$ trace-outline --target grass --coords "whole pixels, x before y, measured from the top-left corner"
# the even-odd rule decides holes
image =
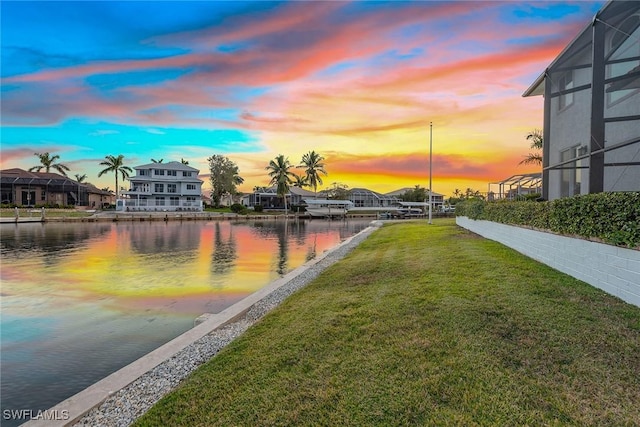
[[[405,222],[385,226],[305,288],[297,292],[202,367],[138,421],[137,426],[372,425],[462,425],[466,426],[509,425],[640,425],[640,309],[527,258],[503,246],[456,227],[454,221],[446,218],[428,226],[425,221]]]

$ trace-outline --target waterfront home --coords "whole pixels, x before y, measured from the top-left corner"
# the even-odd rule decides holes
[[[436,192],[432,192],[431,202],[433,206],[433,210],[436,211],[441,210],[444,204],[444,195]],[[385,194],[385,196],[392,197],[399,197],[408,192],[414,191],[416,188],[401,188],[403,189],[396,190]],[[429,195],[429,190],[425,188],[426,198],[425,203],[428,203]]]
[[[400,207],[402,200],[400,196],[408,191],[415,190],[412,188],[404,188],[387,194],[383,194],[364,188],[355,188],[348,191],[348,196],[344,198],[354,204],[350,210],[355,211],[362,210],[382,211]],[[258,188],[251,194],[245,195],[242,199],[242,204],[249,207],[260,205],[265,209],[284,209],[283,199],[277,195],[276,186],[266,188]],[[287,206],[294,206],[304,204],[303,199],[329,199],[327,190],[320,191],[316,193],[297,187],[291,187],[287,197]],[[434,192],[432,202],[435,210],[439,209],[444,203],[444,195]]]
[[[243,196],[241,203],[245,206],[251,207],[258,206],[262,206],[263,209],[284,209],[284,199],[278,195],[276,186],[269,187],[257,188],[253,193]],[[314,192],[303,189],[299,187],[290,187],[289,192],[286,196],[288,207],[297,206],[303,204],[303,199],[315,198],[316,194]]]
[[[640,2],[612,0],[606,3],[593,19],[544,71],[522,96],[544,95],[544,106],[542,198],[550,200],[573,195],[613,191],[640,191]]]
[[[120,211],[135,212],[170,211],[203,211],[203,206],[201,192],[203,181],[198,178],[199,170],[177,161],[172,161],[167,163],[152,163],[134,167],[136,175],[128,178],[130,185],[130,190],[122,192],[122,199],[118,200],[116,209]]]
[[[398,203],[402,200],[396,195],[383,194],[364,188],[354,188],[349,191],[349,200],[354,204],[354,208],[363,210],[364,209],[369,209],[374,210],[398,206]]]
[[[17,168],[0,170],[0,180],[1,200],[2,204],[13,204],[17,206],[31,207],[36,206],[80,206],[92,208],[102,208],[114,203],[114,197],[112,193],[98,188],[89,183],[80,183],[57,173],[43,172],[32,172]]]

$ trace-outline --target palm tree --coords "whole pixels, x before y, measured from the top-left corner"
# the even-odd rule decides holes
[[[60,157],[59,155],[55,155],[51,156],[49,152],[43,153],[34,153],[35,156],[39,157],[41,164],[33,167],[29,169],[30,173],[32,171],[40,172],[44,168],[46,173],[50,173],[50,169],[54,169],[66,177],[67,176],[66,171],[71,170],[66,165],[59,163],[55,163]]]
[[[156,159],[151,158],[152,163],[162,163],[163,161],[163,159],[156,160]]]
[[[189,161],[182,158],[181,159],[181,163],[185,165],[189,165]]]
[[[526,139],[530,141],[530,148],[539,151],[537,152],[533,152],[528,154],[519,164],[531,164],[538,165],[542,166],[543,158],[542,160],[542,155],[540,152],[543,148],[543,132],[539,129],[535,129],[526,136]]]
[[[306,186],[309,186],[309,182],[307,176],[303,175],[299,175],[295,174],[294,177],[294,181],[293,186],[296,187],[302,188]]]
[[[118,173],[122,176],[123,180],[129,177],[129,173],[133,172],[132,168],[124,165],[124,156],[121,154],[117,156],[109,155],[105,156],[105,160],[99,163],[103,166],[106,166],[106,168],[99,172],[98,177],[100,177],[104,174],[108,172],[115,172],[116,198],[117,201],[118,197],[119,190],[118,183]]]
[[[75,174],[76,181],[79,183],[83,183],[86,180],[87,176],[86,174],[81,175],[77,174]]]
[[[278,155],[275,159],[270,161],[269,165],[265,169],[269,171],[269,175],[271,178],[270,185],[276,185],[277,195],[284,198],[285,216],[287,213],[287,207],[286,196],[289,192],[290,186],[293,182],[292,177],[296,175],[290,170],[293,167],[289,160],[282,155]]]
[[[324,157],[314,151],[311,151],[303,155],[301,163],[298,167],[301,168],[305,168],[305,174],[309,184],[308,185],[312,187],[317,198],[317,186],[323,184],[320,174],[328,175],[324,167],[325,166],[323,162]]]

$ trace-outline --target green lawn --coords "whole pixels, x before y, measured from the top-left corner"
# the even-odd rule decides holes
[[[452,219],[436,220],[431,227],[424,221],[394,223],[381,228],[342,261],[329,268],[309,286],[296,293],[200,369],[138,421],[140,426],[366,425],[508,426],[517,425],[640,425],[640,310],[570,277],[557,272],[492,241],[488,241],[457,227]]]

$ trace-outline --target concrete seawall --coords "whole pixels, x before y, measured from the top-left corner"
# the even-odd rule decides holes
[[[71,216],[34,216],[4,217],[0,218],[0,223],[5,224],[30,223],[37,222],[49,223],[58,222],[82,223],[85,222],[134,222],[157,221],[194,221],[203,220],[207,221],[218,220],[280,220],[285,218],[294,220],[311,218],[303,214],[252,215],[241,215],[233,213],[199,212],[184,213],[174,212],[119,213],[110,212],[81,217]],[[371,214],[363,213],[359,214],[348,215],[346,219],[355,218],[369,218],[373,219],[377,218],[377,214]],[[343,220],[342,218],[333,220]]]

